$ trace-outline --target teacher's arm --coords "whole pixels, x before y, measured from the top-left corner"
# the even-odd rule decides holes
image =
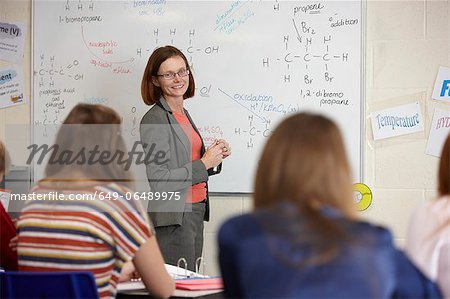
[[[201,159],[190,162],[190,153],[185,153],[185,149],[182,143],[176,138],[170,124],[167,121],[167,116],[157,113],[153,114],[144,116],[140,128],[141,142],[142,142],[148,163],[146,165],[147,176],[151,187],[155,190],[162,191],[175,191],[184,189],[192,185],[207,181],[211,171],[222,162],[222,150],[220,146],[216,144],[209,147]],[[171,145],[171,138],[174,140]]]

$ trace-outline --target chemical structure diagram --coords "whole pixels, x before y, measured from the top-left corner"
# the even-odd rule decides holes
[[[350,57],[349,52],[342,52],[338,53],[333,50],[334,37],[330,34],[319,34],[319,30],[309,21],[305,19],[297,20],[292,17],[292,34],[286,34],[281,37],[283,45],[283,49],[280,56],[276,57],[262,57],[262,68],[270,68],[274,63],[279,64],[284,64],[286,68],[285,72],[282,76],[282,80],[286,83],[291,83],[293,73],[292,70],[294,65],[302,65],[305,71],[302,74],[302,80],[304,84],[308,85],[317,80],[322,80],[331,84],[335,78],[332,71],[331,64],[338,63],[347,63]],[[322,78],[314,78],[312,74],[312,68],[317,68],[320,64],[322,68]],[[322,12],[320,10],[310,11],[310,15],[318,15]],[[273,8],[275,10],[280,10],[280,3],[276,3]],[[334,18],[330,17],[327,21],[330,21]]]
[[[60,82],[69,79],[69,82],[75,83],[75,82],[84,80],[84,74],[78,70],[80,66],[80,62],[76,59],[64,64],[59,62],[55,55],[49,55],[41,54],[34,71],[34,75],[36,79],[36,94],[44,104],[45,102],[42,119],[34,121],[37,124],[58,124],[60,121],[60,114],[66,107],[66,100],[67,96],[75,93],[76,89],[73,85],[62,88],[55,81]]]
[[[188,60],[191,67],[194,65],[193,57],[195,54],[208,55],[216,55],[220,53],[220,45],[210,45],[202,46],[198,45],[195,41],[196,31],[195,29],[190,29],[187,31],[187,35],[181,37],[179,32],[181,31],[176,28],[172,28],[167,30],[157,28],[153,30],[154,46],[156,47],[161,46],[161,40],[169,39],[172,46],[177,40],[177,38],[182,39],[188,37],[188,43],[186,48],[180,50],[187,55]],[[147,58],[152,52],[154,48],[137,48],[136,51],[137,56]]]
[[[38,83],[39,88],[51,88],[55,86],[54,78],[59,77],[63,77],[70,78],[76,81],[84,80],[84,74],[76,71],[79,66],[79,61],[76,59],[66,64],[60,64],[55,61],[55,55],[47,56],[41,53],[37,68],[35,66],[34,76],[38,76]]]
[[[254,120],[254,115],[248,115],[247,119],[248,121],[248,126],[244,127],[235,127],[234,132],[235,134],[240,136],[243,135],[248,137],[246,144],[246,149],[254,149],[254,142],[256,138],[268,138],[272,132],[270,126],[271,120],[269,119],[264,122],[259,122]]]
[[[189,67],[192,69],[194,65],[194,55],[208,55],[206,56],[216,55],[220,54],[220,45],[214,45],[198,46],[195,40],[196,33],[196,29],[188,29],[187,34],[180,37],[180,31],[176,28],[172,28],[167,30],[163,30],[158,28],[153,30],[153,33],[149,33],[154,37],[154,48],[140,48],[142,47],[136,48],[136,55],[140,58],[147,59],[151,54],[156,47],[167,44],[164,42],[166,39],[170,39],[170,44],[173,45],[177,42],[177,38],[181,39],[187,37],[189,42],[186,47],[180,49],[187,57],[189,63]],[[210,97],[211,88],[211,84],[207,83],[202,84],[200,82],[196,88],[198,90],[201,97]]]
[[[76,10],[81,11],[85,10],[94,11],[94,0],[84,1],[80,0],[76,1],[71,1],[67,0],[65,4],[64,5],[65,10],[67,11]]]

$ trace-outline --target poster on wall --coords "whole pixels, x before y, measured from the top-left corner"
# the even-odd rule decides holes
[[[437,108],[436,107],[431,125],[429,137],[426,149],[426,154],[438,157],[440,157],[442,148],[446,138],[450,132],[450,111]]]
[[[441,100],[445,101],[450,102],[450,68],[448,67],[444,67],[440,66],[433,90],[432,98],[436,100]]]
[[[19,23],[13,24],[8,23],[0,22],[0,60],[16,63],[21,65],[23,61],[25,34],[25,33],[23,24]]]
[[[386,138],[409,134],[424,131],[422,115],[419,102],[395,107],[383,110],[377,111],[371,113],[371,121],[374,140],[378,140]]]
[[[23,74],[21,68],[13,66],[5,68],[0,68],[0,109],[3,108],[23,104],[26,102],[24,98],[24,91]]]

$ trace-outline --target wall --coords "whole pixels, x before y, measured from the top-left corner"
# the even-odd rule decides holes
[[[449,109],[450,105],[431,101],[431,93],[437,71],[439,65],[450,67],[450,1],[367,1],[366,64],[366,118],[365,183],[371,187],[374,195],[373,205],[366,211],[361,213],[362,217],[384,225],[392,230],[398,246],[404,245],[410,215],[419,202],[432,199],[436,193],[436,176],[438,159],[424,154],[434,107],[439,106]],[[370,112],[419,100],[422,106],[422,111],[426,117],[425,132],[374,142],[372,137],[369,119]],[[218,274],[216,262],[216,232],[221,223],[230,216],[251,210],[251,198],[247,197],[212,197],[212,221],[205,225],[205,257],[207,261],[207,273]],[[26,94],[30,96],[31,72],[31,1],[9,1],[1,0],[0,5],[0,21],[20,21],[25,23],[29,31],[25,49],[24,67]],[[5,127],[10,124],[30,122],[30,104],[0,110],[0,138],[4,138]],[[7,65],[0,61],[0,67]]]
[[[431,100],[432,89],[439,65],[450,67],[450,1],[369,1],[367,5],[367,41],[366,64],[366,117],[372,111],[416,101],[421,103],[425,121],[425,132],[374,142],[371,137],[370,124],[366,120],[366,142],[365,182],[374,190],[374,203],[363,216],[392,228],[397,244],[402,246],[405,241],[409,216],[418,203],[436,196],[436,180],[438,159],[424,154],[434,109],[437,106],[443,106],[449,110],[450,106]]]
[[[31,26],[31,1],[27,0],[12,1],[8,0],[0,0],[0,22],[12,22],[17,21],[22,22],[27,30],[24,51],[23,69],[24,73],[24,80],[25,92],[24,96],[28,99],[30,99],[31,91]],[[30,122],[31,106],[30,101],[26,104],[4,109],[0,109],[0,137],[3,141],[5,138],[5,129],[7,125],[16,124],[29,124]],[[10,64],[0,60],[0,67],[8,67]],[[11,153],[13,157],[15,153]]]

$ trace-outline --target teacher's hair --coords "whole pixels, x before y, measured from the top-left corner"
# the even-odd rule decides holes
[[[289,216],[293,216],[293,227],[267,228],[276,234],[290,235],[293,242],[306,243],[315,249],[313,257],[307,262],[320,263],[325,262],[336,256],[340,243],[350,239],[346,232],[337,225],[335,220],[324,216],[320,210],[325,207],[330,207],[340,211],[345,218],[350,219],[355,217],[350,169],[340,131],[334,122],[323,116],[306,113],[301,113],[292,116],[283,121],[275,130],[267,142],[259,162],[255,183],[254,205],[256,209],[265,208],[271,209],[283,201],[289,201],[296,209]],[[305,225],[294,225],[300,221]]]
[[[441,196],[448,195],[450,194],[450,133],[447,137],[442,150],[439,168],[439,176],[438,180],[439,182],[438,191]]]
[[[70,112],[63,123],[57,134],[55,144],[59,146],[58,153],[75,153],[95,151],[102,154],[106,152],[112,156],[116,154],[124,155],[122,160],[127,159],[128,155],[125,143],[121,135],[121,117],[111,108],[101,105],[77,104]],[[131,174],[115,159],[106,163],[97,162],[92,164],[87,157],[83,161],[79,162],[81,158],[77,156],[77,160],[69,165],[64,165],[64,163],[48,163],[46,167],[45,172],[48,180],[57,181],[103,181],[110,182],[114,181],[126,186],[131,187]]]
[[[177,56],[181,57],[184,61],[188,70],[189,68],[189,64],[186,57],[180,50],[175,47],[167,45],[167,46],[162,47],[155,49],[149,58],[144,72],[141,84],[141,93],[144,103],[148,105],[152,105],[158,102],[162,94],[161,88],[153,84],[152,77],[157,76],[160,67],[163,62],[172,57]],[[183,97],[184,99],[193,97],[195,92],[195,83],[194,78],[192,72],[190,72],[189,77],[189,86]]]

